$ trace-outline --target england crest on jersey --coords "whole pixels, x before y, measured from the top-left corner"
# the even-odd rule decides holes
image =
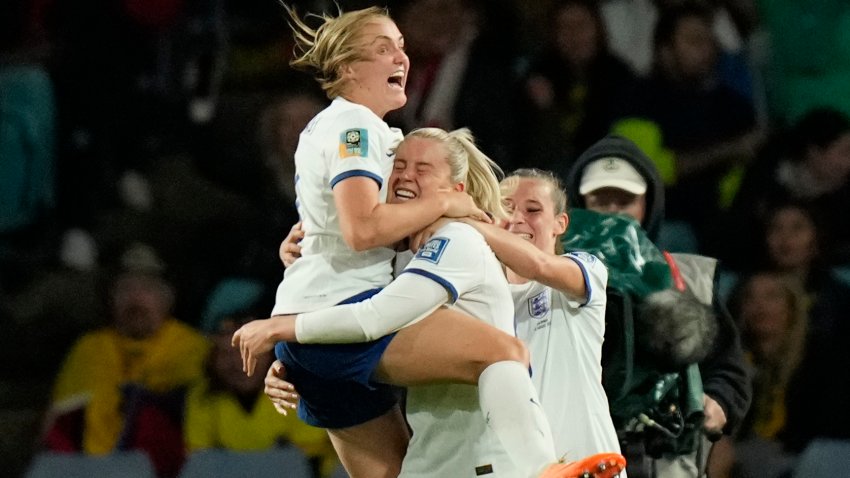
[[[529,313],[532,318],[540,319],[547,315],[550,309],[550,290],[547,289],[542,292],[528,299],[528,307]]]

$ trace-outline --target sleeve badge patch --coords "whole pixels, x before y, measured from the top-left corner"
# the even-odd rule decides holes
[[[354,157],[363,157],[368,156],[368,130],[364,129],[350,129],[343,132],[340,137],[339,152],[341,158]]]
[[[591,265],[595,263],[597,259],[597,257],[589,253],[582,251],[574,251],[566,254],[569,256],[571,256],[584,262]]]
[[[442,256],[449,241],[447,238],[438,237],[430,240],[418,250],[414,258],[425,260],[433,263],[438,264]]]

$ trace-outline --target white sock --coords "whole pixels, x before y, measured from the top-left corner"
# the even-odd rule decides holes
[[[478,388],[480,406],[489,426],[495,433],[508,454],[523,476],[536,477],[545,466],[557,461],[551,429],[530,377],[528,369],[519,362],[513,361],[501,361],[488,366],[479,377]]]

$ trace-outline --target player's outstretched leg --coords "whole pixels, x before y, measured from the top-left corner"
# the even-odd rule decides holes
[[[538,478],[612,478],[616,476],[625,469],[626,461],[622,455],[614,453],[602,453],[589,456],[577,461],[564,463],[560,463],[549,465],[541,474]]]

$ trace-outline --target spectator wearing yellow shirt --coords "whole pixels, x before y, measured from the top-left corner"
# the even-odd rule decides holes
[[[242,362],[239,350],[230,346],[231,335],[243,324],[260,317],[247,311],[230,314],[221,320],[215,332],[211,336],[212,350],[209,356],[206,379],[192,387],[187,398],[185,414],[184,433],[187,450],[191,452],[211,448],[239,451],[259,451],[286,444],[295,445],[306,454],[321,476],[328,476],[340,463],[325,431],[302,422],[295,413],[281,415],[275,409],[273,403],[263,394],[264,376],[260,373],[249,377],[242,370]],[[262,367],[268,369],[273,358],[270,353],[265,355]]]
[[[208,340],[195,329],[171,316],[170,311],[174,301],[174,292],[164,277],[165,266],[150,246],[136,244],[129,248],[121,257],[117,272],[111,282],[110,295],[113,320],[110,326],[84,334],[72,347],[57,376],[50,409],[46,447],[53,450],[76,451],[92,454],[106,454],[118,449],[146,448],[159,472],[174,472],[182,464],[183,452],[180,436],[180,413],[170,415],[161,407],[165,401],[178,402],[184,397],[180,392],[203,376],[203,367],[209,348]],[[142,443],[139,430],[157,429],[157,439],[150,441],[155,450]],[[149,404],[162,411],[151,416]]]

